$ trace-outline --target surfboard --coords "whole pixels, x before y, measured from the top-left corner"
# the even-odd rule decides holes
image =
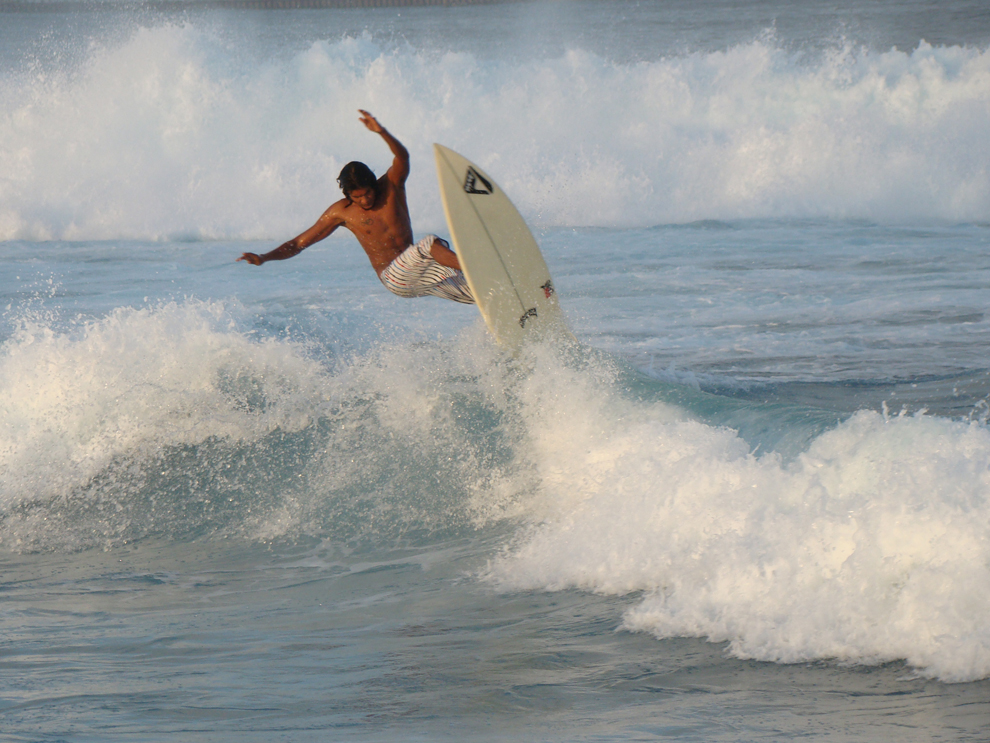
[[[508,197],[482,169],[461,155],[439,144],[433,144],[445,214],[455,250],[471,291],[487,327],[501,345],[517,350],[525,341],[552,333],[570,338],[547,265],[529,228]]]

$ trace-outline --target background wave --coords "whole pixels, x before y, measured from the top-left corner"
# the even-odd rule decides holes
[[[918,46],[913,52],[876,52],[847,45],[808,58],[765,38],[717,52],[686,53],[651,61],[617,63],[577,48],[550,59],[493,61],[461,51],[385,46],[367,36],[316,42],[300,53],[252,57],[237,45],[193,24],[140,28],[121,43],[94,43],[76,65],[25,65],[0,77],[0,239],[273,239],[296,233],[338,196],[334,178],[344,163],[358,157],[380,171],[390,164],[385,147],[357,123],[356,108],[368,107],[409,146],[415,163],[408,191],[417,230],[443,229],[429,144],[437,140],[465,153],[493,172],[535,225],[647,225],[707,219],[821,216],[896,221],[990,221],[990,145],[984,133],[990,109],[990,52],[980,48]]]

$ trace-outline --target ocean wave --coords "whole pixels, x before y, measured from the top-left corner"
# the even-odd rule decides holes
[[[111,549],[149,536],[179,543],[232,537],[257,542],[304,537],[346,544],[432,543],[466,535],[515,533],[482,575],[501,591],[583,589],[613,595],[641,594],[621,621],[624,628],[664,636],[699,636],[723,643],[737,656],[786,663],[830,658],[859,664],[904,660],[923,674],[954,682],[990,676],[990,431],[984,423],[859,411],[837,425],[780,412],[772,405],[743,406],[682,388],[678,391],[638,377],[602,351],[540,344],[512,360],[477,325],[448,341],[382,341],[369,351],[338,359],[320,343],[257,336],[233,306],[188,300],[149,308],[121,309],[66,329],[50,319],[27,316],[0,349],[0,545],[5,551]]]
[[[368,36],[319,42],[288,58],[254,58],[193,24],[138,29],[125,43],[94,46],[81,64],[67,71],[29,66],[0,78],[0,239],[202,238],[271,239],[297,233],[339,196],[333,178],[349,159],[365,159],[379,172],[390,164],[386,148],[357,122],[356,108],[369,108],[411,148],[414,166],[408,190],[416,229],[442,230],[443,214],[435,183],[430,146],[436,140],[461,151],[490,171],[535,225],[629,226],[760,217],[839,217],[892,221],[990,221],[990,146],[984,132],[990,106],[990,51],[967,47],[933,47],[921,41],[915,51],[880,53],[847,45],[811,59],[765,39],[720,50],[620,65],[579,49],[537,61],[486,60],[467,53],[380,46]]]
[[[511,458],[499,432],[500,415],[474,388],[451,380],[445,351],[434,343],[417,352],[384,343],[371,354],[330,362],[318,347],[289,339],[258,336],[235,305],[187,300],[142,308],[119,308],[102,318],[66,323],[38,313],[17,318],[17,331],[0,346],[0,547],[18,551],[67,551],[94,548],[110,549],[152,536],[175,541],[232,536],[257,541],[313,535],[345,542],[408,539],[474,527],[468,502],[476,490],[498,480],[499,463]],[[495,349],[475,331],[476,345],[486,351],[465,355],[465,363],[486,365]]]
[[[905,660],[922,674],[953,682],[990,676],[990,627],[987,623],[990,579],[990,432],[985,425],[919,414],[894,416],[864,410],[812,438],[797,456],[785,458],[775,450],[761,454],[733,428],[702,422],[665,403],[636,402],[601,387],[548,381],[536,375],[526,385],[528,435],[523,446],[541,488],[526,504],[527,524],[484,573],[501,591],[577,589],[613,595],[643,594],[626,613],[621,627],[662,637],[697,636],[723,643],[735,657],[790,663],[825,659],[868,664]]]

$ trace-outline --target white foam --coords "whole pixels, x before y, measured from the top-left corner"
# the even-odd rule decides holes
[[[529,525],[490,567],[487,576],[504,590],[556,590],[575,588],[617,595],[644,592],[621,626],[663,637],[698,636],[722,643],[737,657],[786,662],[831,659],[865,664],[903,659],[923,673],[953,682],[990,676],[990,432],[984,426],[925,416],[891,418],[863,411],[815,440],[806,452],[787,465],[774,453],[756,456],[734,431],[693,421],[670,405],[633,403],[599,385],[563,380],[556,371],[552,380],[535,375],[524,394],[528,433],[518,450],[527,454],[529,491],[520,510]]]
[[[963,47],[933,48],[923,42],[911,53],[840,49],[822,59],[805,60],[763,40],[715,53],[699,53],[634,64],[617,64],[577,49],[555,58],[523,62],[482,60],[468,54],[381,48],[368,38],[320,42],[291,57],[259,61],[193,26],[140,29],[124,44],[94,47],[80,68],[69,72],[29,70],[0,80],[0,239],[197,238],[275,238],[296,233],[339,196],[334,179],[344,162],[363,158],[379,172],[389,165],[388,151],[357,122],[356,108],[369,108],[410,147],[414,159],[409,198],[418,231],[444,228],[429,145],[437,140],[463,152],[491,171],[534,223],[550,225],[637,225],[748,217],[813,215],[893,220],[990,220],[990,145],[984,133],[990,94],[990,52]]]
[[[312,358],[317,348],[281,338],[261,338],[247,328],[242,308],[228,303],[187,300],[146,308],[118,308],[102,318],[68,322],[40,313],[24,312],[13,335],[0,346],[0,545],[3,549],[68,551],[96,547],[109,549],[149,535],[183,540],[206,534],[265,540],[310,534],[337,539],[397,539],[398,535],[472,527],[464,503],[475,483],[495,479],[499,473],[483,463],[491,442],[473,437],[470,427],[479,411],[465,410],[466,425],[458,419],[456,400],[476,394],[474,383],[457,381],[457,375],[491,368],[495,347],[479,323],[461,348],[464,356],[450,360],[444,347],[434,343],[381,344],[370,352],[329,366]]]
[[[299,430],[325,399],[323,368],[307,358],[304,349],[290,343],[254,339],[236,329],[232,316],[223,303],[189,301],[150,309],[119,308],[100,320],[88,322],[73,332],[56,332],[49,323],[24,320],[17,332],[0,347],[0,511],[5,514],[21,504],[58,498],[66,499],[119,458],[138,460],[172,446],[196,444],[212,439],[227,441],[254,441],[277,428]]]
[[[539,347],[514,363],[499,354],[480,326],[470,328],[450,346],[443,343],[385,344],[330,371],[295,343],[258,339],[238,327],[234,311],[219,303],[187,302],[143,309],[121,309],[65,332],[29,319],[0,348],[0,538],[5,548],[72,549],[115,545],[142,534],[183,535],[202,520],[185,512],[209,500],[208,524],[256,540],[301,533],[340,538],[462,528],[471,514],[479,526],[510,518],[521,524],[518,536],[490,566],[487,576],[504,590],[576,588],[618,595],[642,592],[622,626],[662,637],[689,635],[724,642],[739,657],[788,662],[827,658],[860,663],[905,659],[925,674],[952,681],[990,676],[990,432],[985,426],[927,416],[893,417],[863,411],[816,439],[805,452],[785,463],[775,452],[757,456],[734,430],[701,423],[676,406],[631,398],[607,356]],[[187,445],[192,457],[173,461],[163,482],[151,477],[157,458]]]

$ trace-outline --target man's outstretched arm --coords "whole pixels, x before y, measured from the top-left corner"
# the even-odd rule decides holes
[[[410,167],[410,157],[406,148],[389,132],[382,126],[372,114],[365,110],[359,110],[361,121],[369,130],[378,134],[384,139],[394,156],[393,163],[388,172],[389,179],[397,185],[403,185],[409,175]]]
[[[244,253],[237,261],[244,261],[254,265],[261,265],[265,262],[273,260],[283,260],[293,257],[309,246],[326,238],[342,225],[343,221],[336,212],[339,202],[330,207],[319,219],[314,225],[296,237],[284,243],[270,252],[264,254]]]

